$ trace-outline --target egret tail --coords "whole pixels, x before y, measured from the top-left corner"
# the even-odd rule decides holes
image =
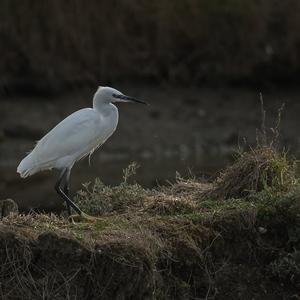
[[[30,152],[22,161],[21,161],[17,168],[17,171],[23,179],[34,174],[38,172],[42,168],[38,167],[37,166],[37,165],[33,159],[33,158]]]

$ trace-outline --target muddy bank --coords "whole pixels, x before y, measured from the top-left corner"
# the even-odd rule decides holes
[[[3,299],[122,299],[298,299],[300,286],[300,219],[300,185],[294,160],[288,159],[285,153],[264,144],[241,154],[215,181],[204,183],[198,180],[177,178],[176,184],[155,189],[146,189],[136,183],[131,183],[131,178],[136,172],[136,164],[125,169],[122,183],[113,187],[107,186],[99,178],[92,184],[87,184],[79,193],[76,201],[81,208],[91,215],[81,214],[68,219],[53,215],[37,214],[19,215],[15,212],[0,220],[0,292]]]
[[[40,299],[44,297],[51,299],[222,299],[298,299],[300,284],[299,264],[300,244],[298,233],[300,229],[299,216],[300,211],[299,191],[272,198],[262,194],[246,201],[237,199],[226,202],[207,199],[190,207],[177,192],[176,200],[166,196],[158,202],[148,199],[148,206],[138,212],[132,213],[107,215],[91,223],[70,224],[67,220],[45,215],[12,216],[2,220],[0,226],[0,274],[2,299]],[[161,209],[163,202],[165,209]]]

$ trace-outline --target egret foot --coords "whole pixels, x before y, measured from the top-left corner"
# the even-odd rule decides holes
[[[75,223],[79,223],[81,222],[92,223],[96,222],[101,219],[100,218],[94,217],[84,213],[80,214],[80,215],[78,214],[70,215],[68,218],[70,222]]]

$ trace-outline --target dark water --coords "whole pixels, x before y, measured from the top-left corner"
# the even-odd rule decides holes
[[[206,161],[202,160],[198,160],[194,157],[188,157],[146,158],[136,157],[135,160],[127,154],[127,158],[115,156],[103,159],[101,159],[101,151],[93,156],[89,165],[88,159],[78,162],[74,167],[72,171],[71,182],[71,189],[73,194],[78,190],[82,188],[82,183],[94,181],[96,177],[100,178],[103,182],[109,185],[116,185],[123,181],[123,170],[133,161],[137,162],[138,168],[135,175],[130,178],[131,182],[137,182],[145,187],[151,188],[160,185],[165,185],[175,181],[179,174],[183,177],[195,176],[208,178],[215,175],[218,169],[223,166],[228,159],[223,156],[223,159],[217,158]],[[59,174],[58,171],[47,171],[36,174],[29,178],[23,179],[18,178],[18,176],[14,176],[15,168],[7,167],[1,169],[12,177],[2,191],[1,197],[6,198],[14,198],[22,209],[52,209],[60,206],[60,200],[54,190],[54,185]]]
[[[122,181],[122,171],[130,162],[135,161],[140,165],[134,180],[146,187],[151,187],[175,180],[177,171],[183,176],[211,177],[232,160],[232,156],[238,145],[244,144],[244,138],[251,144],[255,143],[256,130],[260,125],[260,105],[257,91],[238,89],[194,89],[166,88],[162,89],[125,87],[120,89],[134,96],[146,100],[152,105],[148,108],[130,105],[119,106],[120,120],[117,132],[92,156],[90,167],[87,158],[74,166],[71,179],[73,193],[81,188],[81,184],[99,177],[107,184],[114,185]],[[22,208],[36,209],[57,207],[61,202],[54,191],[53,187],[58,175],[56,171],[39,173],[27,179],[20,179],[16,172],[16,168],[19,162],[39,138],[66,116],[76,110],[91,105],[92,91],[80,91],[72,94],[53,98],[18,98],[1,99],[0,124],[0,198],[12,198],[18,202]],[[300,106],[300,90],[292,91],[270,91],[264,93],[266,109],[268,113],[267,126],[273,126],[277,111],[283,101],[287,104],[283,116],[281,142],[292,153],[299,157],[300,137],[298,133],[300,126],[299,116]]]

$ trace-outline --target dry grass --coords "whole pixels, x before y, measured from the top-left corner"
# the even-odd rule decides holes
[[[137,209],[128,210],[124,213],[106,214],[94,223],[81,223],[73,224],[60,217],[34,214],[4,217],[0,224],[0,292],[3,299],[82,299],[86,297],[90,299],[116,299],[120,298],[162,299],[213,298],[221,293],[232,299],[241,293],[238,287],[245,282],[254,282],[241,294],[254,296],[268,294],[270,298],[294,295],[299,284],[293,280],[298,276],[299,264],[297,255],[288,254],[290,249],[299,250],[299,222],[297,217],[300,212],[299,192],[295,190],[277,197],[266,194],[257,193],[255,199],[246,201],[242,200],[220,201],[207,198],[200,201],[187,200],[179,196],[155,192],[144,201],[144,206]],[[290,267],[283,276],[280,270],[286,266]],[[278,282],[285,282],[283,288]]]
[[[3,299],[85,299],[130,299],[134,298],[147,299],[184,299],[191,298],[214,299],[221,294],[231,299],[248,296],[269,295],[270,299],[286,297],[297,293],[298,283],[294,281],[299,272],[298,256],[290,254],[290,249],[299,251],[299,217],[300,209],[299,186],[295,184],[295,188],[291,188],[292,182],[281,181],[281,172],[271,173],[258,178],[253,184],[262,184],[262,190],[252,188],[252,196],[247,199],[231,199],[227,201],[219,200],[215,197],[203,197],[213,186],[209,184],[204,184],[194,179],[186,180],[179,178],[175,185],[154,190],[146,190],[134,183],[130,184],[130,175],[135,174],[135,167],[132,165],[124,171],[124,179],[120,186],[108,187],[97,180],[94,185],[86,186],[85,193],[81,192],[78,200],[85,211],[90,210],[101,216],[96,222],[71,224],[66,219],[53,215],[9,215],[0,221],[0,293]],[[240,170],[240,166],[245,164],[241,174],[246,174],[245,170],[249,170],[247,162],[254,159],[247,156],[256,154],[256,162],[254,169],[262,165],[258,170],[258,174],[271,167],[269,160],[275,159],[278,164],[278,157],[270,150],[258,159],[256,151],[249,153],[234,165],[225,170],[228,180]],[[250,280],[254,284],[241,292],[239,287]],[[268,189],[277,187],[282,193],[270,193]],[[278,275],[285,266],[289,268],[283,277]],[[100,210],[95,210],[99,201]],[[282,180],[287,180],[285,172]],[[252,182],[246,177],[244,182]],[[227,191],[233,191],[231,186]],[[272,180],[267,180],[271,176]]]
[[[258,193],[262,191],[266,191],[270,193],[280,193],[289,191],[299,184],[299,180],[297,176],[297,161],[288,158],[286,151],[280,149],[279,143],[280,131],[280,126],[284,104],[279,109],[277,119],[273,127],[268,130],[266,127],[266,112],[264,108],[264,104],[262,94],[260,94],[261,110],[261,128],[257,132],[256,136],[257,143],[254,148],[248,146],[249,151],[240,150],[233,164],[225,169],[215,181],[212,187],[206,192],[202,194],[202,197],[211,197],[219,199],[246,198],[250,195]]]
[[[134,214],[147,213],[154,215],[173,215],[185,213],[191,213],[197,209],[197,198],[211,185],[199,182],[195,179],[185,180],[179,177],[175,184],[171,184],[167,187],[162,187],[157,189],[149,190],[145,189],[137,183],[129,183],[129,178],[136,173],[136,165],[133,163],[124,170],[124,179],[120,185],[111,187],[105,185],[97,178],[93,185],[89,183],[83,185],[83,189],[79,191],[77,196],[76,201],[87,213],[99,216],[134,213]]]
[[[215,183],[214,188],[204,195],[222,199],[243,198],[251,194],[266,190],[272,192],[286,192],[293,186],[297,184],[298,180],[296,176],[296,171],[295,164],[289,161],[285,153],[280,153],[272,147],[257,147],[247,152],[240,153],[234,164],[223,171]]]

